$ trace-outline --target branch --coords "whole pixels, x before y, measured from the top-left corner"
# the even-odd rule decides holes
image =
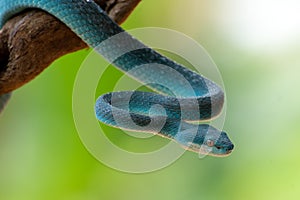
[[[33,79],[38,75],[54,61],[58,58],[66,54],[80,50],[88,47],[82,40],[73,33],[70,29],[57,19],[51,15],[41,10],[36,9],[32,9],[24,12],[9,20],[0,31],[0,95],[6,93],[10,92],[20,87]],[[141,0],[93,0],[98,4],[106,11],[113,20],[120,24],[125,20]]]

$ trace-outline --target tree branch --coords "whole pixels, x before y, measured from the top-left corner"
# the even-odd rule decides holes
[[[17,89],[37,76],[55,60],[64,55],[87,47],[88,46],[66,26],[56,18],[43,11],[36,9],[32,9],[24,12],[9,20],[0,31],[0,95]],[[113,20],[120,24],[125,20],[141,0],[93,0],[98,4],[106,11]]]

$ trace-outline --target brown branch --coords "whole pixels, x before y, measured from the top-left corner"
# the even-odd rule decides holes
[[[9,20],[0,31],[0,94],[7,93],[18,88],[31,80],[37,76],[55,60],[64,55],[87,47],[88,46],[66,26],[54,17],[43,11],[35,9],[33,9],[22,13]],[[98,4],[106,11],[113,20],[120,24],[125,20],[141,0],[93,0]]]

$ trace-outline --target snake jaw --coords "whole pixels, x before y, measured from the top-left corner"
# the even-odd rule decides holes
[[[208,155],[216,157],[226,157],[230,155],[232,151],[232,149],[230,150],[221,150],[215,147],[211,147],[203,144],[201,145],[195,144],[193,143],[189,143],[187,147],[186,145],[184,148],[189,151],[195,152],[197,153],[205,156]]]

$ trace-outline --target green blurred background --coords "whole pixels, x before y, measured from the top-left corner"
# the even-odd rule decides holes
[[[229,134],[236,147],[231,156],[224,158],[207,157],[199,160],[198,154],[187,152],[171,166],[155,172],[144,174],[128,174],[111,169],[100,163],[89,154],[79,139],[73,120],[72,109],[72,90],[77,71],[89,50],[84,50],[61,58],[33,81],[14,92],[13,97],[0,119],[0,200],[54,200],[142,199],[231,199],[298,199],[300,195],[300,132],[300,108],[299,80],[300,68],[300,13],[300,2],[295,0],[262,1],[254,0],[205,1],[193,0],[172,1],[143,0],[123,26],[125,29],[152,26],[174,29],[188,35],[204,46],[219,67],[226,88],[227,102],[227,115],[224,128]],[[165,139],[157,138],[151,143],[123,137],[120,131],[112,129],[108,136],[120,146],[134,149],[136,145],[142,146],[146,144],[155,146],[166,143]],[[109,78],[106,83],[100,86],[103,92],[110,91]],[[113,76],[120,73],[113,69],[108,72]]]

